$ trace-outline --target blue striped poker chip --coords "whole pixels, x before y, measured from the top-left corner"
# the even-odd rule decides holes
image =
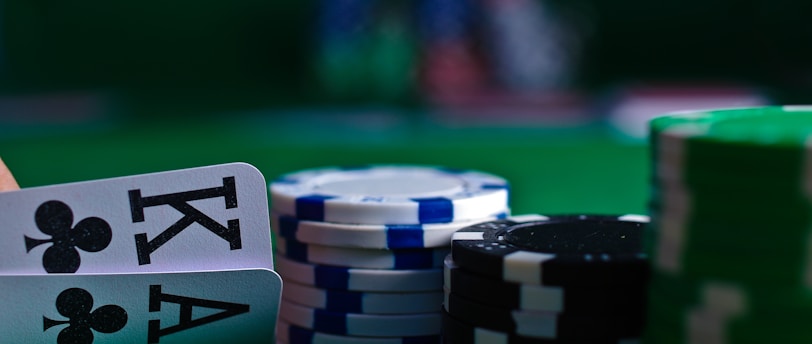
[[[365,314],[401,314],[435,312],[443,301],[443,291],[413,292],[369,292],[323,289],[290,281],[286,281],[282,294],[282,298],[309,307],[324,309],[330,311]]]
[[[355,168],[325,168],[301,171],[285,175],[272,182],[269,187],[272,201],[272,209],[279,214],[293,216],[302,220],[355,224],[372,224],[389,225],[443,223],[476,220],[509,210],[508,199],[509,189],[507,181],[500,177],[482,172],[420,166],[386,165]]]
[[[437,344],[441,343],[441,336],[436,335],[409,337],[362,337],[344,336],[317,332],[306,328],[290,324],[283,320],[279,320],[277,328],[277,338],[282,341],[289,344]]]
[[[443,284],[443,269],[390,270],[382,269],[362,269],[331,266],[298,262],[280,255],[275,258],[276,269],[286,281],[292,281],[325,289],[390,292],[413,292],[442,290]]]
[[[432,224],[384,225],[346,224],[301,220],[292,216],[273,213],[271,217],[272,226],[280,236],[309,244],[325,245],[343,247],[379,249],[428,248],[449,246],[452,234],[462,228],[481,222],[485,222],[505,218],[510,210],[505,211],[485,218],[470,221]]]
[[[385,337],[408,336],[428,336],[439,335],[441,331],[441,317],[439,311],[430,313],[403,314],[391,315],[363,314],[336,312],[304,306],[282,299],[280,303],[279,317],[289,323],[323,333],[339,335]]]
[[[306,244],[299,242],[294,239],[287,239],[277,235],[276,242],[277,251],[289,258],[302,262],[357,268],[374,269],[419,269],[442,268],[444,257],[450,252],[450,247],[432,248],[402,249],[394,250],[351,248]]]

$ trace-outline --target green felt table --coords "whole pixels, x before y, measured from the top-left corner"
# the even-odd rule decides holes
[[[320,116],[318,108],[299,112],[168,116],[113,118],[88,124],[51,126],[44,129],[34,126],[24,130],[0,131],[0,154],[12,170],[22,188],[240,161],[255,165],[269,181],[284,173],[320,166],[394,163],[438,165],[484,170],[507,178],[512,186],[511,207],[514,214],[529,213],[646,213],[648,154],[645,144],[629,144],[615,139],[603,125],[595,124],[573,129],[498,127],[461,128],[438,124],[419,115],[399,115],[368,118],[337,115]]]

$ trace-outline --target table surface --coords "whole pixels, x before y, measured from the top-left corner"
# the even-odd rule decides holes
[[[642,143],[632,144],[616,139],[607,127],[598,123],[571,128],[552,129],[535,127],[457,126],[447,125],[422,115],[404,115],[395,111],[352,110],[340,115],[334,110],[304,109],[287,109],[233,114],[136,117],[132,118],[106,117],[77,124],[29,125],[0,129],[0,154],[23,188],[240,161],[255,165],[269,181],[285,173],[319,166],[396,163],[440,165],[457,168],[477,169],[503,176],[512,184],[511,206],[513,214],[532,213],[607,213],[605,214],[646,213],[648,166],[648,148]]]

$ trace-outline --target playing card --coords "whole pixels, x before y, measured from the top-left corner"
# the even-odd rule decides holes
[[[274,271],[263,269],[175,273],[109,274],[0,275],[0,306],[4,310],[0,315],[0,331],[4,342],[15,343],[216,343],[270,343],[274,341],[274,331],[281,293],[281,279]]]
[[[7,274],[74,273],[123,273],[177,271],[191,271],[273,267],[266,185],[263,175],[253,166],[242,163],[227,164],[157,173],[33,188],[0,193],[0,272]]]

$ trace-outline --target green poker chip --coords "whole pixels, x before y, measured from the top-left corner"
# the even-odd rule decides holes
[[[759,255],[730,252],[698,252],[688,247],[677,259],[680,273],[688,277],[704,279],[713,279],[730,282],[738,282],[757,285],[762,284],[779,284],[801,286],[804,280],[804,263],[794,260],[792,254],[763,261]],[[655,262],[662,257],[663,253],[659,252],[652,258]]]
[[[778,226],[759,228],[743,228],[724,223],[700,222],[684,224],[675,220],[663,217],[649,225],[652,238],[652,246],[660,240],[673,241],[675,236],[682,236],[681,245],[690,249],[690,252],[708,252],[723,255],[749,255],[756,254],[766,256],[782,256],[793,255],[792,259],[801,259],[807,255],[808,248],[806,242],[799,241],[784,233],[792,231],[800,233],[809,230],[804,228],[791,229]],[[759,230],[765,233],[758,235],[749,235],[748,232],[758,232]]]
[[[659,136],[672,137],[693,142],[709,149],[716,148],[720,151],[709,150],[706,154],[714,154],[724,156],[728,155],[730,147],[741,146],[752,146],[756,149],[788,149],[793,150],[804,145],[812,133],[812,125],[809,120],[812,116],[812,107],[802,106],[784,106],[778,107],[744,108],[707,111],[680,112],[652,120],[650,126],[652,133]]]
[[[707,299],[708,291],[714,288],[722,287],[729,290],[733,290],[736,294],[741,296],[742,301],[751,312],[763,311],[767,313],[781,312],[794,315],[812,314],[812,290],[783,285],[773,282],[768,282],[760,284],[746,283],[738,281],[724,281],[720,279],[703,279],[681,274],[675,274],[659,271],[654,271],[651,276],[649,287],[649,299],[653,305],[658,303],[660,297],[665,301],[688,305],[700,305]]]
[[[658,169],[651,172],[651,183],[656,185],[661,184],[674,184],[696,189],[702,189],[758,192],[767,195],[783,195],[791,193],[806,195],[807,191],[803,188],[805,175],[811,173],[798,166],[791,166],[774,164],[774,169],[757,170],[753,168],[743,167],[732,168],[728,171],[714,169],[713,166],[725,165],[729,166],[733,165],[718,161],[714,163],[686,163],[679,165],[669,162],[657,163]]]
[[[799,192],[781,195],[760,193],[754,190],[744,189],[723,189],[689,188],[672,185],[661,185],[653,185],[650,189],[650,196],[649,207],[660,213],[681,213],[704,221],[717,219],[717,222],[726,223],[745,227],[749,226],[760,227],[764,224],[806,226],[812,219],[812,214],[808,199]]]
[[[805,176],[812,172],[812,163],[806,158],[812,154],[812,107],[767,107],[758,108],[679,113],[654,119],[650,124],[651,136],[652,179],[656,182],[676,183],[705,188],[716,188],[720,187],[752,189],[767,193],[802,191]]]
[[[673,113],[653,120],[650,124],[651,162],[649,212],[651,219],[643,243],[653,265],[649,288],[647,328],[643,338],[645,343],[683,343],[706,342],[747,343],[812,343],[812,331],[808,330],[812,315],[812,107],[792,107],[784,106]]]
[[[724,338],[726,343],[807,343],[812,341],[812,333],[807,329],[812,311],[794,312],[759,310],[748,308],[725,310],[713,309],[710,303],[681,303],[668,295],[652,291],[650,297],[652,301],[647,311],[647,328],[643,338],[656,338],[656,342],[683,343],[711,342],[710,338]],[[667,338],[672,341],[660,341],[660,338]]]
[[[750,252],[759,252],[770,247],[782,249],[794,244],[810,232],[809,224],[810,220],[806,215],[787,212],[785,216],[780,209],[768,210],[749,209],[742,207],[738,213],[731,211],[726,213],[721,211],[715,212],[711,209],[665,203],[661,204],[651,203],[649,207],[649,213],[656,219],[650,223],[650,227],[658,227],[653,230],[658,232],[661,228],[669,233],[678,232],[684,234],[678,239],[700,243],[709,242],[720,247],[739,247]],[[799,245],[807,246],[805,242],[800,242]]]
[[[780,332],[782,343],[787,342],[796,343],[802,340],[812,340],[805,328],[812,317],[812,290],[792,287],[774,283],[755,285],[737,282],[727,282],[716,279],[712,280],[692,279],[682,274],[674,275],[661,272],[654,272],[651,277],[649,286],[647,316],[647,328],[643,338],[667,338],[676,340],[675,343],[691,343],[691,335],[711,330],[721,331],[730,339],[728,343],[758,343],[751,340],[761,337],[762,343],[769,342],[767,334]],[[703,312],[716,320],[725,319],[723,328],[707,329],[691,328],[690,321],[692,316],[697,317],[699,325],[706,322],[698,312]],[[728,290],[728,294],[708,292],[714,288]]]

